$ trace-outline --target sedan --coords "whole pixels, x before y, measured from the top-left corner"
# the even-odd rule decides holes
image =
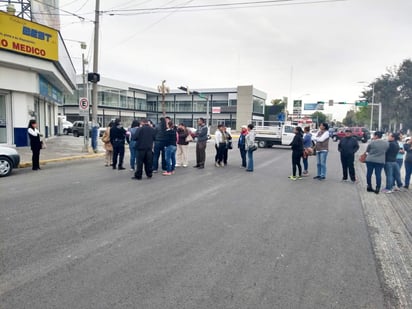
[[[4,146],[0,146],[0,177],[4,177],[10,175],[13,169],[18,167],[20,162],[20,156],[16,150],[16,149],[10,147]]]

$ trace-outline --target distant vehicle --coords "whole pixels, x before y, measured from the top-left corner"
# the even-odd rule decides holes
[[[4,177],[10,175],[13,169],[18,167],[20,162],[20,156],[17,151],[16,149],[10,147],[4,146],[0,146],[0,177]]]
[[[62,124],[63,128],[63,134],[65,135],[69,135],[67,134],[72,133],[72,131],[73,123],[69,121],[65,120],[64,120]]]
[[[269,148],[275,145],[290,145],[295,135],[294,130],[296,126],[291,124],[275,121],[267,122],[261,123],[264,125],[256,125],[255,128],[256,135],[255,136],[255,142],[259,148]]]
[[[74,137],[84,136],[84,121],[76,121],[73,123],[72,132]],[[89,122],[88,126],[89,130],[89,137],[91,137],[92,122]]]
[[[333,141],[335,141],[335,142],[341,139],[345,136],[345,131],[346,129],[350,129],[352,131],[352,135],[354,136],[360,141],[364,143],[365,143],[369,140],[371,136],[369,131],[367,128],[361,127],[350,127],[348,128],[344,128],[339,130],[336,134],[337,135],[332,136]]]

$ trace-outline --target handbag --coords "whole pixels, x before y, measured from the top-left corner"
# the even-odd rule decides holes
[[[191,134],[188,134],[186,138],[185,139],[186,142],[192,142],[193,140],[193,136],[192,138]]]
[[[41,143],[41,149],[46,149],[47,147],[45,140],[42,140]]]
[[[256,151],[258,148],[256,145],[252,145],[254,146],[249,147],[249,150],[252,152]]]
[[[307,156],[311,156],[314,155],[314,149],[312,147],[308,147],[304,149],[304,154],[307,158]]]
[[[361,163],[365,163],[366,161],[367,156],[366,152],[364,153],[359,156],[359,160]]]

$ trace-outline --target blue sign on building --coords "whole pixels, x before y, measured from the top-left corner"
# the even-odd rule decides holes
[[[44,77],[40,76],[39,77],[39,94],[43,96],[60,105],[63,103],[63,96],[61,91],[59,90],[45,79]]]
[[[315,103],[305,103],[304,106],[304,110],[317,110],[317,105],[319,104]]]

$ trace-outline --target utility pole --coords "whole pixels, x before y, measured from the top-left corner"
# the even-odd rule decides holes
[[[162,116],[164,117],[166,116],[165,103],[165,95],[170,92],[170,88],[165,85],[166,81],[167,80],[163,80],[161,85],[158,86],[158,90],[160,94],[161,92],[162,98]]]
[[[81,41],[82,57],[82,69],[83,89],[83,98],[88,98],[86,79],[86,75],[85,70],[86,61],[84,56],[84,52],[87,47],[86,43],[82,42]],[[83,152],[89,152],[88,144],[89,142],[89,111],[87,111],[87,115],[84,115],[84,141]]]
[[[98,87],[97,83],[93,83],[92,92],[92,123],[93,127],[92,132],[92,146],[94,151],[97,152],[97,146],[98,124],[97,118],[98,106]],[[100,0],[96,0],[95,14],[94,41],[93,64],[93,72],[96,73],[98,72],[98,66],[99,44],[99,26],[100,4]]]

